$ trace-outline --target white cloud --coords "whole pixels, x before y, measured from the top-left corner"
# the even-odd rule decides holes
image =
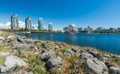
[[[25,22],[21,21],[19,21],[19,27],[21,28],[25,28]]]
[[[8,22],[4,25],[11,27],[10,26],[10,24],[12,23]]]
[[[38,29],[38,24],[34,25],[34,24],[31,25],[35,28],[33,29]]]
[[[0,23],[0,28],[6,29],[10,29],[11,27],[11,22],[8,22],[4,24],[2,23]],[[23,21],[19,21],[19,27],[21,28],[25,28],[25,23]]]
[[[2,23],[0,23],[0,28],[6,29],[10,28],[10,22],[8,22],[4,24]]]

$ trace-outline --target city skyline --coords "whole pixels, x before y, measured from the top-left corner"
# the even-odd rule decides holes
[[[25,27],[23,28],[22,26],[22,28],[18,26],[20,26],[18,20],[19,22],[18,18],[19,19],[17,14],[12,14],[11,17],[11,23],[10,27],[11,25],[11,30],[17,30],[21,31],[19,30],[26,31],[32,31],[32,30],[36,31],[34,30],[38,31],[36,30],[43,31],[49,31],[53,32],[54,31],[55,33],[55,30],[53,30],[53,23],[49,23],[48,25],[48,29],[46,28],[45,27],[43,23],[43,19],[41,18],[38,19],[38,24],[36,28],[32,25],[32,19],[30,17],[26,17],[25,20]],[[76,25],[72,23],[73,24],[70,24],[66,27],[63,28],[63,30],[56,30],[56,32],[69,33],[120,33],[120,28],[115,28],[111,27],[108,29],[102,28],[104,27],[99,27],[95,29],[91,28],[93,27],[88,26],[85,28],[80,27],[76,27]],[[8,30],[10,29],[5,29]]]
[[[63,29],[59,30],[61,29],[53,29],[53,23],[47,23],[47,25],[44,24],[43,19],[44,18],[38,18],[38,24],[37,25],[33,25],[32,22],[32,21],[31,17],[28,16],[26,17],[24,23],[23,21],[19,21],[18,15],[14,13],[14,14],[11,15],[11,20],[8,24],[7,22],[7,26],[10,28],[6,28],[6,25],[5,27],[4,25],[5,28],[2,29],[24,29],[29,30],[33,29],[40,30],[48,30],[61,31],[63,30],[68,27],[65,26],[61,28]],[[89,28],[93,30],[100,29],[107,29],[105,30],[114,29],[118,29],[119,31],[120,27],[115,27],[117,28],[113,27],[109,27],[107,28],[100,26],[99,26],[95,28],[94,28],[90,26],[89,25],[84,27],[80,26],[77,26],[73,23],[69,23],[71,24],[67,24],[67,26],[71,26],[75,28],[76,29],[80,29],[78,30],[82,29],[87,30],[85,29]],[[2,28],[0,23],[0,25],[1,30]]]
[[[84,27],[84,28],[88,26],[95,28],[100,27],[98,26],[107,28],[112,27],[120,27],[120,21],[119,23],[120,17],[120,1],[118,0],[114,1],[114,0],[79,0],[65,0],[67,1],[61,0],[57,0],[59,1],[53,0],[31,0],[27,3],[22,0],[11,0],[11,2],[8,0],[3,0],[5,1],[0,1],[0,5],[5,7],[0,8],[0,13],[1,11],[0,18],[0,25],[9,24],[10,22],[10,16],[14,13],[18,14],[19,21],[23,24],[24,20],[27,16],[29,16],[33,19],[32,20],[33,25],[37,25],[37,20],[40,16],[41,17],[44,19],[45,22],[43,23],[47,26],[48,23],[52,22],[54,25],[54,29],[61,29],[66,26],[72,23],[76,24],[77,27]]]

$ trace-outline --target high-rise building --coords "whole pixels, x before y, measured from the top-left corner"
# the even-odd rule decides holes
[[[38,28],[39,30],[43,30],[43,25],[44,27],[43,23],[43,19],[41,18],[40,18],[38,20]]]
[[[53,25],[54,24],[50,23],[48,25],[48,30],[52,31],[53,29]]]
[[[18,22],[18,18],[17,14],[13,14],[12,16],[11,14],[11,29],[18,29],[19,27],[18,23],[19,24]]]
[[[25,20],[25,29],[29,30],[32,29],[32,21],[30,17],[27,17]]]

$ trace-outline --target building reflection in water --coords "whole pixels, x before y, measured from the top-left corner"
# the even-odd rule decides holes
[[[71,44],[76,44],[76,39],[77,39],[75,35],[74,34],[70,34],[67,40],[69,40],[67,42]]]
[[[48,40],[53,41],[53,34],[49,34],[48,36]]]

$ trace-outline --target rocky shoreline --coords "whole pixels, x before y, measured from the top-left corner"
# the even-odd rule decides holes
[[[1,35],[0,38],[0,74],[120,74],[120,55],[116,55],[111,53],[103,52],[100,51],[94,48],[88,47],[83,47],[71,45],[65,43],[59,42],[55,42],[38,40],[26,38],[27,37],[22,37],[12,34],[7,34],[5,35]]]

